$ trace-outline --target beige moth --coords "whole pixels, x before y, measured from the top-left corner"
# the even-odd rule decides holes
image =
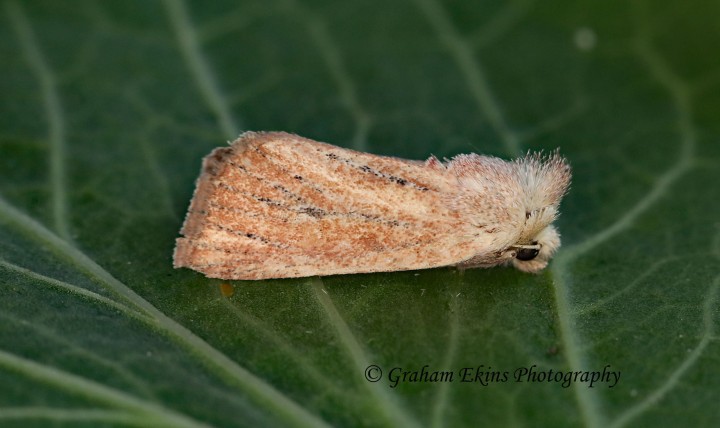
[[[434,156],[423,162],[357,152],[282,132],[246,132],[227,147],[217,148],[203,160],[202,171],[174,252],[174,268],[187,267],[213,278],[242,280],[424,269],[445,266],[469,268],[510,264],[525,272],[540,272],[560,245],[559,234],[552,224],[558,215],[559,204],[569,185],[571,175],[569,165],[557,152],[550,155],[530,154],[512,161],[474,154],[459,155],[443,163]]]

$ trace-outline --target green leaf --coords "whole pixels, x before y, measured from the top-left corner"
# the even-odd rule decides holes
[[[0,414],[2,426],[590,426],[717,426],[720,422],[720,372],[718,339],[720,270],[720,64],[717,2],[625,1],[579,2],[419,0],[405,2],[292,0],[225,2],[176,1],[66,2],[5,0],[0,7]],[[172,270],[171,255],[203,156],[244,130],[283,130],[346,147],[416,159],[475,151],[512,158],[528,150],[560,149],[573,165],[574,181],[558,223],[565,243],[549,269],[536,277],[507,268],[460,271],[449,269],[289,280],[232,283],[233,291],[190,270]],[[576,382],[518,381],[515,371],[531,368],[538,374],[579,372]],[[619,382],[582,382],[583,376],[606,369],[620,372]],[[369,365],[384,371],[378,383],[365,380]],[[433,382],[442,370],[454,373],[453,381]]]

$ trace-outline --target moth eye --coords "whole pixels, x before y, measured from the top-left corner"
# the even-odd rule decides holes
[[[516,258],[519,260],[524,261],[528,261],[534,259],[539,253],[539,249],[533,248],[522,248],[517,251]]]

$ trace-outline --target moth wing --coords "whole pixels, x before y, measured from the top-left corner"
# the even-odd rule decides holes
[[[212,277],[226,279],[255,279],[419,269],[458,264],[473,257],[486,246],[481,232],[461,220],[457,211],[450,208],[447,200],[457,189],[456,179],[444,168],[423,163],[361,153],[283,133],[245,133],[229,147],[217,149],[204,159],[202,173],[174,254],[175,267],[189,267]]]

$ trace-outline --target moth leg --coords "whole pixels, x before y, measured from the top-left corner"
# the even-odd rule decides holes
[[[516,251],[512,249],[507,249],[507,250],[489,254],[478,255],[457,264],[456,266],[463,269],[480,268],[488,268],[507,263],[513,260],[516,255]]]

